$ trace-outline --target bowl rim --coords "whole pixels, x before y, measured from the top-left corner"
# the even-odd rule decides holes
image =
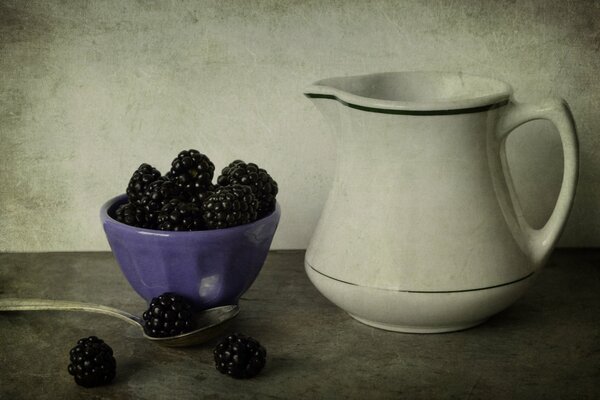
[[[100,209],[100,218],[103,225],[111,225],[118,229],[132,232],[136,232],[140,234],[161,237],[208,236],[223,235],[227,233],[236,233],[245,232],[258,226],[273,222],[278,224],[281,212],[280,203],[276,201],[275,210],[262,218],[250,223],[222,229],[214,229],[194,231],[164,231],[153,229],[142,228],[128,225],[118,221],[108,214],[108,210],[118,202],[122,202],[127,199],[127,194],[123,193],[113,197],[103,204]]]

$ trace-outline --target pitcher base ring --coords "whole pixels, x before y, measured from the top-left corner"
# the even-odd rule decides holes
[[[462,330],[478,325],[515,302],[530,285],[537,274],[531,274],[525,278],[508,284],[477,290],[446,292],[413,292],[388,290],[350,284],[327,276],[306,263],[305,270],[309,278],[319,292],[359,322],[381,329],[398,332],[413,333],[438,333]]]
[[[349,313],[348,314],[353,318],[359,322],[369,326],[384,330],[403,333],[421,334],[434,333],[442,333],[459,331],[468,329],[484,323],[487,319],[487,318],[471,322],[449,326],[419,326],[395,325],[373,321],[368,320]]]

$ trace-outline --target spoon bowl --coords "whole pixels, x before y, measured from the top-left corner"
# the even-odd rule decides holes
[[[231,320],[239,314],[239,305],[226,305],[203,310],[194,314],[195,330],[174,336],[166,337],[153,337],[146,334],[143,328],[144,322],[142,318],[124,311],[110,307],[91,303],[57,300],[33,299],[5,298],[0,300],[0,312],[9,311],[75,311],[97,313],[116,317],[138,327],[142,331],[144,338],[161,345],[171,347],[186,347],[204,343],[220,334]]]

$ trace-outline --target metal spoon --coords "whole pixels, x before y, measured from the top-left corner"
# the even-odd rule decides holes
[[[222,332],[226,322],[237,316],[239,312],[239,305],[228,305],[207,309],[194,314],[195,327],[200,327],[190,332],[174,336],[157,338],[149,336],[144,332],[143,327],[144,322],[142,318],[111,307],[100,305],[80,302],[56,300],[33,299],[3,298],[0,302],[0,312],[7,311],[41,311],[45,310],[76,311],[99,313],[116,317],[140,328],[145,338],[161,345],[172,347],[182,347],[195,345],[208,341]]]

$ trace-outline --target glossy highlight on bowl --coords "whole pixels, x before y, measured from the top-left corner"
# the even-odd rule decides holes
[[[122,271],[132,288],[148,302],[153,298],[165,292],[175,292],[189,299],[197,310],[231,304],[237,304],[242,294],[246,292],[258,275],[266,258],[280,218],[280,207],[278,203],[275,210],[269,215],[251,223],[224,229],[183,232],[152,230],[134,227],[119,222],[112,217],[117,207],[127,201],[127,196],[123,194],[109,200],[101,207],[100,218],[111,249]]]

